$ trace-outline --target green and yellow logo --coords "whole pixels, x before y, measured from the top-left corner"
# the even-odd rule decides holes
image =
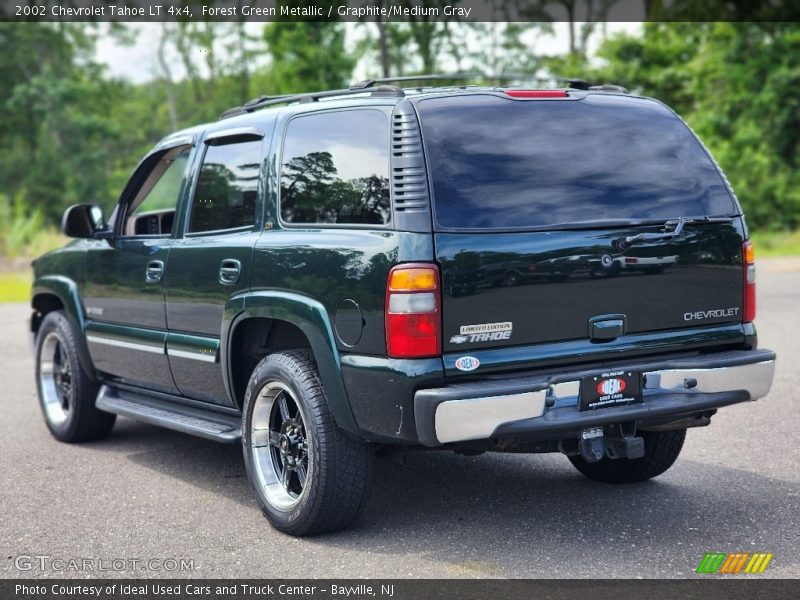
[[[773,557],[773,553],[721,553],[706,553],[697,568],[695,573],[704,574],[748,574],[763,573]]]

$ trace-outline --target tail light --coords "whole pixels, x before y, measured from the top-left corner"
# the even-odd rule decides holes
[[[385,302],[385,325],[387,352],[390,358],[421,358],[441,355],[441,301],[439,269],[436,265],[421,263],[409,263],[393,267],[389,272]]]
[[[743,245],[743,266],[744,292],[743,311],[742,318],[743,322],[749,322],[754,320],[756,316],[756,284],[755,261],[755,253],[753,245],[750,241],[745,241]]]
[[[567,97],[567,92],[564,90],[506,90],[505,94],[514,98],[562,98]]]

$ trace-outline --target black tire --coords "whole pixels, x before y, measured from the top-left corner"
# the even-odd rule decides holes
[[[248,479],[265,516],[276,529],[295,536],[306,536],[341,530],[352,524],[361,513],[368,497],[375,454],[369,445],[350,437],[337,427],[330,413],[314,360],[308,351],[294,350],[269,355],[259,363],[251,376],[245,396],[243,412],[243,451]],[[305,465],[303,481],[297,473],[298,467],[291,467],[284,486],[282,476],[287,467],[280,441],[273,440],[273,428],[281,431],[290,420],[297,424],[302,423],[302,436],[306,451],[301,459],[289,458]],[[281,394],[286,401],[291,400],[294,405],[294,416],[277,428],[283,413],[275,414]],[[267,448],[262,434],[260,447],[253,448],[254,438],[258,444],[258,434],[264,431],[263,422],[266,414],[270,432]],[[258,404],[260,415],[254,419],[254,409]],[[271,487],[264,483],[274,476]],[[280,492],[287,492],[291,497],[283,498]],[[254,422],[258,429],[254,434]]]
[[[637,459],[617,459],[613,460],[606,457],[595,463],[589,463],[579,456],[569,456],[570,461],[576,469],[589,479],[606,483],[622,484],[640,482],[659,476],[671,467],[678,457],[682,448],[686,434],[686,429],[668,431],[639,432],[644,439],[645,451],[644,457]]]
[[[77,336],[70,322],[63,311],[55,311],[46,315],[39,329],[36,341],[36,379],[40,406],[47,426],[53,436],[62,442],[73,443],[97,440],[106,437],[113,427],[117,415],[98,410],[95,406],[98,387],[84,371],[80,364]]]
[[[507,287],[513,287],[519,285],[520,281],[520,277],[519,273],[513,272],[508,272],[505,276],[503,281],[503,285]]]

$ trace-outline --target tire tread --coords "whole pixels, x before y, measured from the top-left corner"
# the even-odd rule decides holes
[[[40,345],[42,336],[52,329],[58,330],[67,348],[73,376],[74,397],[70,415],[64,428],[56,428],[45,418],[46,423],[53,436],[63,442],[74,443],[93,441],[105,438],[110,432],[115,422],[116,415],[99,410],[95,405],[98,387],[84,371],[78,358],[78,340],[71,324],[65,313],[59,310],[48,313],[42,321],[36,343],[37,356],[36,373],[38,386]]]
[[[305,406],[318,434],[315,440],[319,465],[326,465],[319,469],[319,502],[315,502],[311,511],[301,519],[284,526],[270,519],[277,528],[294,535],[315,535],[344,529],[358,517],[366,503],[370,486],[373,460],[369,448],[364,442],[351,438],[336,425],[330,412],[313,356],[307,350],[291,350],[270,355],[260,362],[251,377],[245,401],[245,406],[258,391],[270,372],[278,365],[293,373],[297,385],[303,388],[308,401]],[[262,511],[264,503],[257,492]],[[268,518],[270,513],[264,510]]]

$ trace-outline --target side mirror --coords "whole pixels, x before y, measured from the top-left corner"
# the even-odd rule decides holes
[[[106,224],[104,219],[102,210],[99,206],[92,204],[76,204],[66,209],[62,219],[61,229],[64,234],[69,237],[78,238],[86,238],[105,237],[106,229]]]

